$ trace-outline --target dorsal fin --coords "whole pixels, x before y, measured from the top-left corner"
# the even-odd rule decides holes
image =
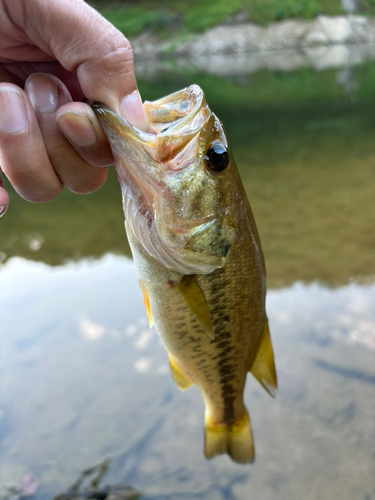
[[[253,375],[271,396],[275,397],[277,390],[277,379],[274,361],[274,356],[267,317],[266,315],[263,333],[260,345],[253,363],[252,364],[250,370]]]
[[[169,362],[172,375],[173,378],[179,389],[184,390],[188,388],[192,383],[190,379],[185,375],[182,372],[173,359],[170,353],[168,351]]]
[[[214,341],[214,335],[211,321],[211,317],[207,301],[202,290],[196,280],[195,275],[185,275],[179,283],[171,283],[181,294],[191,311],[196,315],[204,329]]]

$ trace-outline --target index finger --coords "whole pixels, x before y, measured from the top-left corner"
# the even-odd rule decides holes
[[[71,72],[76,71],[83,92],[88,100],[102,102],[121,114],[136,127],[147,130],[149,126],[138,91],[134,72],[133,53],[129,42],[126,37],[96,11],[82,0],[22,0],[18,2],[11,0],[6,0],[20,27],[24,29],[30,39],[47,53],[56,58],[64,68]]]

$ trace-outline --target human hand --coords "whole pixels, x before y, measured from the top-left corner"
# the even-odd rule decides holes
[[[126,38],[99,14],[82,0],[3,0],[0,4],[0,165],[15,190],[24,198],[32,202],[50,201],[59,195],[64,184],[73,192],[84,194],[96,190],[104,184],[107,176],[107,166],[113,162],[109,144],[90,106],[84,100],[102,102],[121,114],[132,124],[146,131],[149,127],[138,91],[134,73],[132,49]],[[3,186],[0,169],[0,216],[4,214],[8,206],[9,198]]]

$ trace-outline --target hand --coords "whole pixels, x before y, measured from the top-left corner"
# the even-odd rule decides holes
[[[106,104],[139,128],[147,131],[149,126],[137,88],[134,72],[132,50],[126,38],[98,13],[82,0],[3,0],[0,4],[0,165],[15,190],[24,198],[32,202],[46,202],[59,195],[64,184],[75,193],[87,193],[97,189],[103,185],[107,176],[107,166],[113,162],[109,144],[91,108],[85,101],[98,101]],[[5,214],[10,198],[4,189],[0,170],[0,216]]]

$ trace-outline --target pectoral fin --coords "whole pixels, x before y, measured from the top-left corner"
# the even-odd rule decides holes
[[[143,296],[143,301],[145,305],[146,311],[148,318],[150,327],[154,326],[153,325],[153,322],[151,310],[150,303],[146,288],[142,281],[140,280],[139,279],[139,283],[142,290]]]
[[[170,354],[168,353],[171,372],[173,378],[179,389],[184,390],[188,388],[192,383],[189,378],[184,375],[179,368],[175,362]]]
[[[206,299],[202,290],[196,280],[195,275],[187,275],[178,283],[174,283],[172,284],[181,294],[192,312],[196,315],[204,329],[214,341],[214,336],[212,327],[210,311]]]
[[[267,316],[266,316],[263,334],[259,348],[254,361],[251,366],[250,370],[253,375],[272,397],[275,397],[277,390],[277,379],[274,361],[274,354],[270,335]]]

